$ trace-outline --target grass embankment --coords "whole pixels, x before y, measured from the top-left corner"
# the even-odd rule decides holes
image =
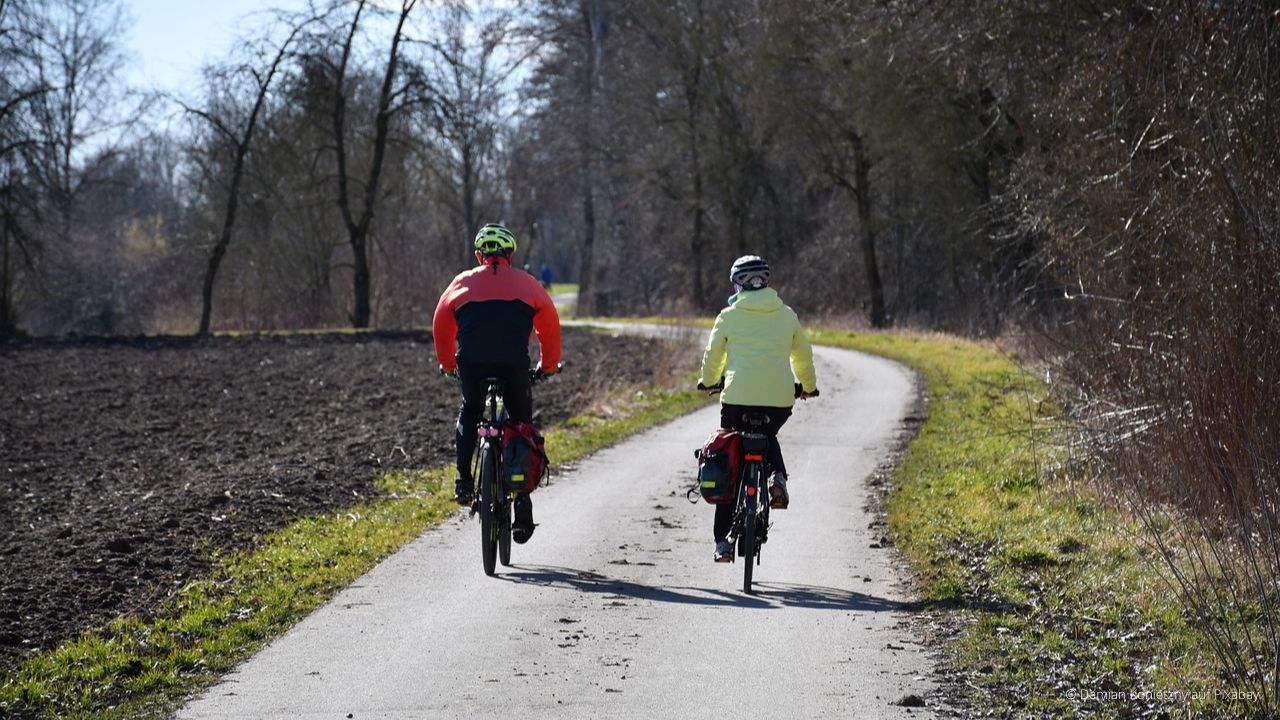
[[[1189,687],[1183,684],[1203,658],[1194,634],[1185,624],[1169,591],[1143,553],[1136,526],[1104,508],[1098,500],[1060,485],[1045,468],[1063,454],[1052,446],[1055,407],[1042,382],[1018,367],[1008,355],[976,344],[945,337],[816,332],[814,342],[863,350],[896,359],[918,370],[928,383],[929,417],[903,459],[888,509],[893,537],[917,573],[925,600],[941,612],[958,618],[962,629],[955,643],[959,677],[975,710],[995,709],[998,717],[1085,717],[1134,716],[1154,706],[1222,713],[1227,702],[1213,693],[1207,677]]]
[[[123,618],[28,660],[0,686],[0,717],[131,718],[164,716],[187,694],[216,679],[399,548],[458,509],[452,502],[452,470],[440,469],[384,475],[378,483],[388,496],[325,515],[300,519],[261,539],[257,549],[220,558],[210,578],[189,584],[151,619]],[[555,463],[568,462],[609,445],[630,434],[685,413],[708,402],[702,393],[649,391],[628,395],[617,417],[579,416],[547,434],[548,453]]]

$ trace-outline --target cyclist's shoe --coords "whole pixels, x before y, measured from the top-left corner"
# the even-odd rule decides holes
[[[786,509],[789,505],[789,496],[786,486],[786,476],[780,472],[775,472],[772,477],[769,486],[770,504],[770,508],[777,509]]]
[[[531,501],[527,493],[517,493],[514,505],[514,521],[512,525],[512,540],[520,544],[526,543],[532,535],[536,526],[532,517],[532,506]]]
[[[729,563],[733,561],[733,545],[726,540],[721,540],[716,543],[714,559],[716,563]]]
[[[455,494],[454,499],[457,504],[464,506],[469,506],[473,503],[474,497],[474,482],[470,479],[464,478],[459,475],[455,479]]]

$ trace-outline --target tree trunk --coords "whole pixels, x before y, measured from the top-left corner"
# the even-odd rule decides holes
[[[11,250],[12,239],[8,219],[4,218],[3,224],[2,259],[0,282],[0,338],[11,337],[17,334],[15,311],[12,295],[13,289]]]
[[[472,151],[469,146],[465,145],[462,149],[462,178],[463,182],[462,233],[467,240],[471,241],[479,229],[476,222],[475,197],[476,191],[474,177]],[[468,242],[464,247],[463,261],[464,265],[473,261],[474,246],[473,242]]]
[[[345,116],[346,112],[345,79],[352,46],[361,14],[367,3],[362,0],[357,7],[346,38],[337,75],[335,104],[333,120],[338,169],[337,177],[339,186],[338,201],[353,253],[353,311],[351,317],[352,325],[357,328],[368,328],[371,318],[371,275],[368,246],[368,237],[376,206],[378,187],[388,139],[394,81],[397,69],[399,48],[404,36],[404,25],[417,0],[404,0],[393,37],[386,70],[381,88],[376,118],[372,160],[365,189],[360,217],[356,219],[351,207],[345,138]]]
[[[206,268],[202,291],[202,310],[197,335],[202,337],[208,335],[210,331],[213,295],[217,275],[231,240],[238,210],[239,190],[242,180],[245,161],[270,85],[286,56],[287,50],[297,35],[307,23],[305,22],[296,26],[280,47],[265,75],[261,76],[258,86],[258,93],[242,135],[238,139],[221,123],[209,114],[200,113],[220,131],[236,143],[234,160],[223,224],[219,238],[211,252]]]
[[[849,136],[854,153],[855,195],[858,215],[862,231],[862,251],[864,267],[870,296],[870,322],[873,328],[882,328],[887,326],[883,287],[876,256],[876,238],[871,215],[871,196],[869,178],[871,163],[866,153],[863,140],[859,134],[851,132]]]
[[[704,201],[704,181],[701,164],[702,160],[701,142],[699,129],[702,121],[702,75],[705,55],[703,51],[701,36],[691,39],[695,49],[690,75],[686,80],[685,94],[693,209],[693,228],[690,240],[689,279],[690,297],[694,308],[702,308],[707,301],[706,290],[703,280],[703,264],[706,209]],[[702,33],[705,26],[702,1],[696,3],[696,22],[693,29],[694,33]]]
[[[698,151],[696,136],[696,129],[692,129],[693,139],[692,163],[693,167],[693,200],[694,204],[693,227],[690,243],[690,289],[694,307],[701,308],[706,301],[705,287],[703,281],[703,252],[706,212],[703,201],[703,180],[700,165],[700,155]]]
[[[698,122],[699,107],[698,84],[701,70],[695,70],[692,84],[687,90],[687,122],[689,134],[693,213],[693,226],[689,248],[689,288],[691,302],[694,308],[701,308],[707,300],[703,280],[703,258],[706,209],[704,205],[704,194]]]
[[[338,196],[337,201],[348,236],[348,241],[353,253],[353,301],[355,306],[350,319],[354,327],[364,327],[361,323],[362,288],[367,291],[367,279],[362,280],[362,273],[367,273],[368,268],[364,256],[363,238],[357,236],[357,224],[354,220],[350,202],[345,131],[346,102],[345,87],[346,72],[354,39],[365,4],[363,0],[357,6],[343,48],[341,58],[336,74],[334,105],[332,118],[337,169]],[[362,303],[367,307],[367,297]]]
[[[596,89],[602,85],[601,68],[604,58],[604,47],[607,31],[605,17],[604,0],[581,0],[580,8],[589,43],[587,50],[587,68],[584,85],[585,104],[584,125],[580,140],[582,188],[583,232],[579,256],[578,272],[579,292],[574,314],[581,317],[597,313],[599,305],[595,280],[595,254],[596,236],[594,155],[595,149],[594,122]]]
[[[371,315],[371,273],[368,258],[367,243],[363,233],[351,235],[350,242],[353,252],[353,281],[354,303],[352,319],[352,325],[356,328],[365,328],[369,326]]]
[[[239,190],[242,179],[244,162],[259,108],[265,95],[265,87],[250,118],[246,134],[237,147],[222,228],[218,239],[210,254],[205,273],[202,292],[202,308],[200,324],[197,332],[198,336],[208,336],[210,329],[213,295],[216,277],[232,237],[238,208]]]
[[[238,172],[232,187],[221,233],[209,256],[203,281],[202,294],[202,310],[197,335],[202,337],[208,335],[210,330],[213,296],[216,278],[230,242],[235,219],[239,181]]]
[[[579,258],[579,291],[575,314],[580,317],[589,316],[596,312],[595,286],[593,277],[594,269],[595,218],[593,178],[591,173],[589,160],[584,160],[582,172],[583,176],[582,201],[583,205],[583,235]]]

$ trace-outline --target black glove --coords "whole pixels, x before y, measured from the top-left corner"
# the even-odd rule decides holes
[[[801,383],[797,382],[794,385],[795,398],[800,399],[806,399],[819,396],[819,389],[815,387],[814,391],[810,392],[804,391]]]

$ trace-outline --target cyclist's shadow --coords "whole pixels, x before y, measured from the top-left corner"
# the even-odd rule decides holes
[[[907,611],[920,609],[917,603],[895,601],[839,588],[782,583],[755,583],[756,592],[752,595],[721,589],[686,587],[665,587],[643,584],[611,577],[598,572],[555,566],[529,565],[513,565],[510,572],[497,574],[496,578],[516,583],[602,594],[624,598],[659,602],[768,609],[786,607],[864,611]]]
[[[917,601],[900,601],[867,594],[847,589],[791,583],[756,581],[753,585],[756,596],[764,599],[775,600],[777,605],[815,609],[848,610],[869,612],[888,611],[913,612],[923,609],[924,605]]]
[[[695,588],[670,588],[647,585],[610,577],[597,572],[563,567],[535,565],[513,565],[511,569],[516,572],[500,573],[494,577],[512,582],[554,588],[559,588],[626,598],[661,602],[703,605],[721,605],[745,607],[768,608],[772,604],[751,596],[719,590]]]

